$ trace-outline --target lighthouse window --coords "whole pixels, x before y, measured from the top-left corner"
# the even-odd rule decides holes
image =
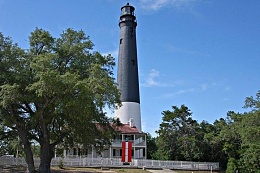
[[[130,33],[133,33],[133,27],[130,27],[129,29]]]
[[[132,61],[132,65],[135,66],[135,60],[130,60]]]
[[[124,14],[131,14],[130,9],[130,7],[125,7],[124,10]]]
[[[123,40],[124,39],[120,39],[120,44],[122,44]]]

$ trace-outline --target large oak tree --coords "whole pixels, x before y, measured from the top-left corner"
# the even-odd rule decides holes
[[[59,144],[64,143],[73,145],[76,142],[85,146],[94,144],[100,146],[109,142],[109,132],[113,132],[109,125],[112,122],[105,116],[104,107],[114,108],[118,103],[120,106],[119,93],[113,75],[114,58],[110,55],[104,56],[98,52],[92,50],[94,45],[83,31],[76,31],[72,29],[68,29],[61,34],[59,38],[55,38],[47,31],[36,28],[31,34],[29,38],[30,46],[29,50],[23,50],[9,38],[0,33],[0,119],[2,132],[7,133],[17,134],[22,142],[28,166],[29,172],[35,172],[31,142],[37,142],[40,146],[40,163],[39,172],[44,173],[49,173],[51,160],[54,155],[54,148]]]

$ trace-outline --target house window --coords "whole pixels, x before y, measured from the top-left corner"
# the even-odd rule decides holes
[[[113,156],[116,156],[116,151],[117,150],[113,149]]]
[[[122,149],[118,150],[120,149],[113,149],[113,156],[122,156]]]
[[[73,155],[77,155],[77,148],[73,148]]]

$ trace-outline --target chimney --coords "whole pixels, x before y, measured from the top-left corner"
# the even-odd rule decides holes
[[[129,125],[131,128],[135,127],[134,121],[133,118],[130,118],[129,121]]]

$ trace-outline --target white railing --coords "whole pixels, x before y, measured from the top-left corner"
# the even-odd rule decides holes
[[[157,168],[177,169],[190,170],[219,170],[219,163],[213,162],[199,162],[177,161],[162,161],[158,160],[138,159],[133,159],[129,166],[142,168],[145,167],[148,169]],[[104,166],[109,167],[120,167],[124,166],[120,158],[53,158],[51,164],[52,166],[56,166],[60,164],[62,162],[64,166],[91,167],[100,167]],[[23,158],[1,158],[0,156],[0,166],[7,165],[26,165],[25,159]],[[39,166],[40,162],[39,158],[34,158],[35,166]]]
[[[128,141],[133,143],[133,146],[145,146],[145,140],[142,140],[139,139],[135,140],[128,140]],[[112,140],[111,141],[111,145],[114,146],[122,146],[122,140],[118,139],[114,139]]]

